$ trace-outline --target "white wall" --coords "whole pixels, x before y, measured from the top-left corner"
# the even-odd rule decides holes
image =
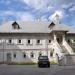
[[[48,43],[48,40],[52,40],[52,37],[48,35],[44,36],[40,35],[42,36],[37,36],[33,35],[35,36],[2,36],[4,37],[1,36],[0,38],[2,41],[0,45],[0,53],[2,54],[1,51],[3,52],[4,49],[4,62],[5,61],[7,61],[7,53],[11,53],[11,56],[12,62],[25,62],[32,61],[37,62],[38,56],[39,56],[39,52],[41,51],[43,55],[47,55],[47,49],[48,51],[48,56],[51,61],[50,55],[50,51],[52,47],[52,43]],[[30,39],[32,42],[32,44],[30,45],[27,44],[27,40]],[[18,44],[17,41],[18,39],[22,39],[22,44]],[[11,44],[8,43],[8,40],[11,38],[13,41],[13,43]],[[23,58],[23,53],[24,51],[27,55],[27,58]],[[31,58],[30,55],[31,52],[34,52],[34,58]],[[36,40],[41,40],[41,44],[37,45]],[[2,56],[1,54],[0,60],[2,60],[3,58],[3,54]],[[14,53],[16,53],[16,58],[13,57]]]

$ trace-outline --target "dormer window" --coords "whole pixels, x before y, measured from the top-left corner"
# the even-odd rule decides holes
[[[15,21],[12,25],[13,29],[20,29],[20,27],[18,23],[16,22]]]
[[[52,29],[55,25],[54,21],[53,23],[52,21],[48,28]]]

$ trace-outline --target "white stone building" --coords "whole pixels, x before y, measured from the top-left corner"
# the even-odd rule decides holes
[[[5,23],[0,26],[0,62],[37,62],[38,56],[41,55],[48,55],[48,56],[51,62],[52,61],[57,61],[57,55],[58,55],[60,59],[61,59],[63,55],[67,53],[68,54],[72,54],[74,53],[73,50],[75,46],[74,45],[73,39],[75,38],[75,29],[63,24],[56,23],[52,22],[51,23],[49,22],[36,21],[34,22],[23,22],[19,21],[13,22],[14,21],[10,21],[6,23]]]

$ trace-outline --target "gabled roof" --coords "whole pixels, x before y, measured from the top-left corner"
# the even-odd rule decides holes
[[[57,24],[59,25],[56,25],[53,27],[53,31],[69,31],[69,26],[62,24]]]
[[[48,27],[51,25],[50,22],[36,21],[32,22],[30,21],[26,22],[25,20],[25,22],[21,21],[16,21],[16,23],[22,28],[20,29],[13,29],[12,25],[14,22],[15,21],[10,21],[6,23],[5,23],[0,26],[0,33],[51,33],[53,31],[68,31],[68,33],[72,33],[75,34],[75,32],[74,28],[70,27],[67,25],[61,24],[57,24],[53,25],[53,28],[51,29]]]
[[[52,21],[48,27],[49,29],[52,25],[53,26],[56,24],[53,22]]]
[[[48,27],[48,25],[51,23],[47,22],[36,22],[38,21],[33,22],[29,21],[31,22],[28,22],[24,21],[26,22],[20,21],[16,21],[19,25],[21,28],[22,29],[16,30],[18,29],[14,29],[13,30],[12,25],[14,22],[15,21],[10,21],[0,26],[0,32],[5,32],[8,33],[8,32],[12,33],[10,32],[14,33],[18,32],[16,33],[50,33],[51,31]]]

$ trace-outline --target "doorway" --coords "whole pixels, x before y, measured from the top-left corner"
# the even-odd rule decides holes
[[[10,63],[11,61],[11,53],[7,53],[7,63]]]
[[[62,42],[62,36],[57,36],[57,41],[60,45]]]

